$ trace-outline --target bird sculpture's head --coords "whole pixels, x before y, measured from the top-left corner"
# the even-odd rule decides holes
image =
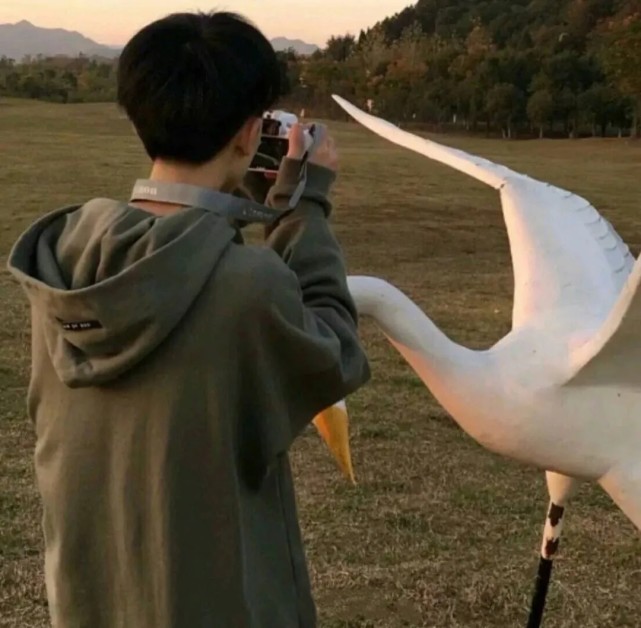
[[[349,421],[347,409],[345,402],[340,402],[318,415],[314,420],[314,424],[323,439],[337,462],[339,467],[345,476],[352,484],[356,484],[351,457],[349,438]]]

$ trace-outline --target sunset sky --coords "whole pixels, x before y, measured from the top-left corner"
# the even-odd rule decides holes
[[[413,3],[408,0],[214,0],[210,3],[186,0],[0,0],[0,23],[13,23],[24,19],[42,27],[55,27],[78,31],[100,43],[114,45],[124,44],[139,28],[159,17],[177,11],[223,9],[233,10],[249,17],[270,37],[283,36],[321,45],[333,34],[358,33],[361,28],[365,28]]]

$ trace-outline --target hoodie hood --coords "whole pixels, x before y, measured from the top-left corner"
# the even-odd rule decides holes
[[[84,205],[64,209],[45,216],[26,231],[14,246],[8,262],[9,270],[20,282],[29,299],[36,324],[41,326],[52,363],[60,379],[71,388],[104,384],[122,375],[150,354],[178,325],[200,293],[224,252],[237,235],[237,231],[224,218],[205,210],[192,208],[167,216],[156,216],[121,202],[105,199],[96,199]]]

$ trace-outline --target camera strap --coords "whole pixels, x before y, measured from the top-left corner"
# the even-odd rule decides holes
[[[270,225],[282,216],[282,212],[264,206],[251,200],[237,197],[208,188],[178,183],[169,183],[145,179],[141,179],[136,182],[129,202],[142,201],[152,201],[199,208],[235,221],[246,223],[260,223]]]
[[[307,174],[309,159],[322,143],[327,135],[327,127],[322,124],[313,124],[311,132],[311,143],[305,152],[301,162],[301,166],[299,176],[299,180],[295,191],[290,200],[289,207],[291,211],[298,205],[307,186]]]
[[[238,197],[211,189],[187,184],[162,182],[146,179],[139,179],[135,184],[131,195],[130,202],[141,201],[153,201],[203,209],[237,222],[246,224],[259,223],[271,225],[283,216],[283,212],[270,208],[251,200]],[[295,210],[306,188],[308,161],[318,147],[322,143],[327,132],[326,126],[317,123],[313,130],[311,143],[302,159],[298,183],[295,191],[289,203],[289,210]]]

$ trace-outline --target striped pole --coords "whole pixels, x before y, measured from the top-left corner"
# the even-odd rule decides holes
[[[541,628],[553,568],[554,560],[558,551],[563,525],[563,519],[566,508],[551,502],[546,520],[538,572],[536,580],[535,589],[527,628]]]

